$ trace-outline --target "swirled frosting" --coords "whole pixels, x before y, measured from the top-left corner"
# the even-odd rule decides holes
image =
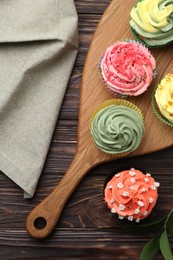
[[[156,67],[156,63],[154,58],[151,54],[148,49],[141,44],[135,42],[134,40],[130,42],[119,42],[112,46],[108,47],[101,61],[100,66],[101,72],[104,80],[108,89],[114,92],[114,93],[118,93],[123,95],[136,96],[141,94],[146,91],[152,80],[153,76],[153,72]]]
[[[107,184],[104,192],[105,196],[105,200],[112,213],[117,213],[122,220],[125,216],[129,221],[135,220],[138,222],[148,216],[153,208],[156,202],[158,197],[158,193],[157,191],[160,184],[153,179],[149,173],[144,174],[140,171],[133,168],[132,169],[123,171],[116,174]]]
[[[140,144],[142,138],[144,133],[144,126],[143,121],[140,115],[135,110],[125,106],[121,105],[117,105],[113,104],[106,107],[102,109],[97,113],[92,121],[91,126],[91,133],[93,137],[95,143],[103,152],[111,154],[129,153],[137,149]]]
[[[166,119],[172,123],[173,123],[173,74],[167,74],[161,81],[157,88],[155,95],[155,98],[158,106],[161,113]]]
[[[136,5],[132,8],[130,15],[131,17],[130,24],[133,29],[138,33],[141,39],[151,46],[160,45],[164,45],[168,43],[173,41],[173,0],[145,0],[141,1],[138,1]]]

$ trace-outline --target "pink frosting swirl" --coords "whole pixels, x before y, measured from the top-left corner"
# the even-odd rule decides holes
[[[125,217],[130,221],[135,220],[138,222],[142,219],[146,218],[150,213],[156,203],[158,196],[157,190],[160,184],[153,179],[149,173],[145,174],[138,170],[133,169],[123,171],[115,175],[107,184],[105,190],[105,200],[112,213],[116,213],[119,214],[119,218],[122,219]]]
[[[131,41],[133,42],[119,42],[112,46],[108,47],[101,61],[100,66],[101,72],[104,80],[109,90],[113,91],[114,93],[118,93],[123,95],[136,96],[141,94],[146,91],[152,80],[154,71],[156,68],[156,63],[154,58],[146,47],[141,44]]]

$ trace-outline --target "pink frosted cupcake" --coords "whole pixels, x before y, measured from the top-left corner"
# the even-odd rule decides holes
[[[146,47],[139,43],[134,41],[124,41],[122,42],[118,42],[111,46],[107,48],[104,55],[101,60],[100,64],[100,68],[102,76],[105,82],[108,89],[113,93],[128,96],[137,96],[145,92],[151,83],[153,78],[155,74],[156,66],[156,62],[154,58],[150,52]]]
[[[160,184],[153,179],[149,173],[145,174],[138,170],[133,169],[123,171],[116,174],[107,184],[104,192],[105,196],[105,200],[107,204],[108,208],[110,208],[112,213],[117,213],[120,219],[126,218],[131,221],[134,220],[137,222],[145,218],[149,215],[156,203],[158,196],[158,192],[157,190]]]

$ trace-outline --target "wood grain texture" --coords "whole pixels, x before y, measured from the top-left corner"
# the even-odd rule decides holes
[[[76,1],[79,17],[79,30],[80,46],[78,58],[72,75],[57,124],[43,172],[34,199],[30,200],[24,200],[22,191],[4,175],[0,174],[0,260],[21,259],[25,260],[27,259],[36,260],[44,259],[48,260],[61,259],[107,259],[112,260],[117,259],[138,260],[140,252],[147,241],[153,237],[153,234],[138,235],[124,231],[122,228],[122,223],[106,209],[102,196],[103,189],[106,178],[119,168],[131,166],[138,167],[149,170],[156,179],[162,183],[159,189],[159,200],[149,220],[161,217],[169,211],[172,206],[173,180],[173,164],[172,160],[173,152],[173,147],[153,154],[130,158],[123,159],[98,166],[89,172],[72,195],[65,208],[62,214],[59,222],[54,232],[49,238],[44,241],[36,241],[30,238],[25,231],[24,222],[29,212],[53,190],[68,168],[73,158],[76,148],[80,85],[81,76],[86,53],[95,27],[105,9],[109,2],[106,0],[93,1],[79,0]],[[164,258],[160,254],[156,259],[160,260]]]
[[[77,147],[74,159],[62,180],[51,194],[28,215],[26,222],[26,228],[29,234],[35,238],[45,238],[52,232],[69,197],[82,179],[94,166],[107,161],[115,160],[115,157],[102,152],[96,146],[92,139],[90,132],[90,118],[97,107],[105,101],[115,97],[104,87],[103,81],[98,70],[98,62],[107,46],[111,45],[114,41],[118,41],[121,39],[131,39],[131,34],[129,26],[129,14],[133,5],[135,4],[135,1],[128,0],[122,4],[117,0],[113,0],[104,13],[98,25],[91,42],[84,66],[81,84],[80,104],[78,130]],[[172,129],[159,121],[153,112],[151,104],[151,99],[153,88],[156,83],[155,79],[147,91],[138,97],[128,98],[140,108],[144,117],[145,133],[141,144],[137,150],[130,154],[130,156],[150,153],[164,149],[173,145]],[[161,50],[153,50],[154,55],[156,58],[156,62],[158,69],[158,75],[157,80],[160,80],[163,75],[170,72],[173,65],[173,57],[172,46],[170,46]],[[43,228],[39,229],[35,226],[35,221],[40,219],[44,220],[45,224]]]

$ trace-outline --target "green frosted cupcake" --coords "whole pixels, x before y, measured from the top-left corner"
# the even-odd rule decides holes
[[[173,42],[173,0],[164,0],[160,1],[156,0],[139,0],[132,9],[130,15],[131,19],[130,20],[130,24],[132,33],[135,38],[136,39],[144,44],[148,47],[163,47]]]
[[[138,107],[137,107],[132,103],[125,100],[117,99],[113,99],[105,102],[100,106],[98,108],[92,116],[90,126],[91,134],[96,145],[99,149],[106,153],[113,155],[120,156],[124,156],[132,152],[137,149],[141,142],[142,138],[144,134],[144,130],[143,117],[141,112]]]

